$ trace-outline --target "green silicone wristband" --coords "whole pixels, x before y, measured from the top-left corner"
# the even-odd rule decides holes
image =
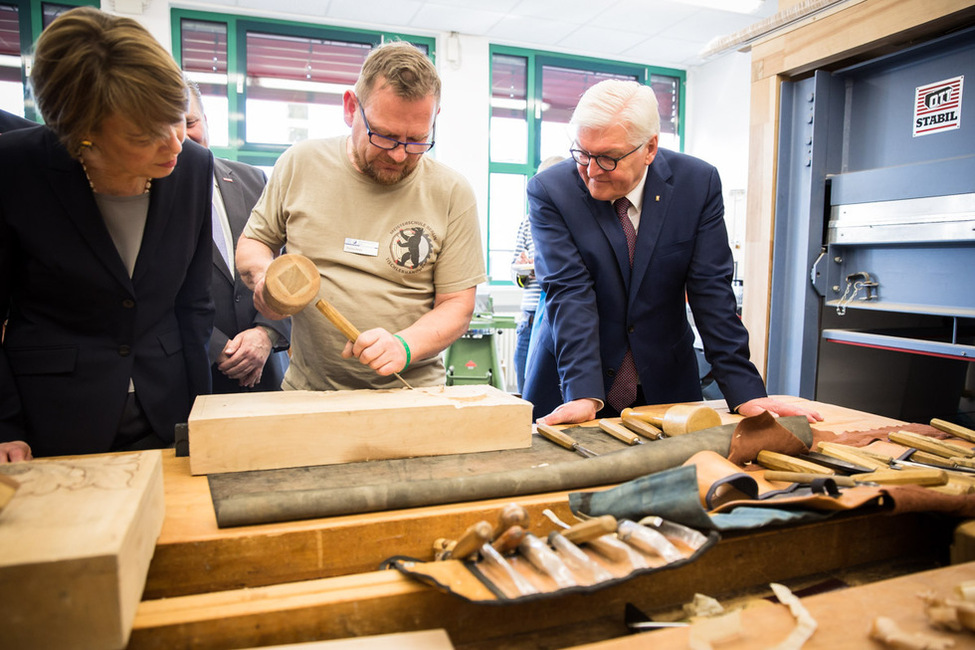
[[[406,363],[401,372],[406,370],[409,366],[411,362],[411,352],[409,347],[405,340],[399,335],[394,335],[402,344],[405,350],[406,354]]]

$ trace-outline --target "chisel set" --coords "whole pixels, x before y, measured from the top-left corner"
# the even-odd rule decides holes
[[[554,593],[566,589],[583,589],[606,585],[630,576],[688,560],[717,540],[716,536],[708,537],[693,529],[655,517],[649,517],[639,522],[617,519],[610,515],[588,519],[572,525],[566,524],[548,509],[544,512],[549,519],[532,526],[527,511],[520,505],[511,502],[501,510],[496,525],[483,520],[471,526],[454,540],[443,538],[434,541],[434,554],[437,561],[456,560],[498,599],[510,599]]]

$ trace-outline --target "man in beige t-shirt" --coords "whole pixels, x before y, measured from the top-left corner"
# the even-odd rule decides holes
[[[398,373],[413,386],[443,384],[445,371],[438,355],[467,330],[474,306],[476,285],[486,280],[475,197],[464,177],[423,154],[433,146],[435,117],[439,111],[440,82],[435,68],[425,56],[409,43],[389,43],[374,50],[366,59],[354,91],[346,91],[343,100],[345,119],[352,131],[350,136],[298,143],[282,154],[237,246],[236,262],[243,279],[254,291],[254,304],[266,317],[279,317],[262,300],[263,277],[277,249],[304,255],[315,263],[323,279],[319,296],[328,300],[362,332],[355,342],[350,342],[312,306],[292,316],[292,358],[282,388],[316,390],[400,387],[392,373]]]

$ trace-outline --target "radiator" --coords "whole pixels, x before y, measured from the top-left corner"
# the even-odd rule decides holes
[[[507,392],[517,393],[517,383],[514,359],[517,338],[515,329],[506,328],[506,329],[495,330],[501,334],[497,337],[498,353],[499,361],[504,379],[504,384]]]

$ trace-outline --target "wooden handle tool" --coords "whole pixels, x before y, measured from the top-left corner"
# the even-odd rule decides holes
[[[528,529],[530,518],[525,508],[516,503],[509,503],[503,507],[499,515],[498,525],[494,529],[492,539],[496,539],[501,536],[504,532],[513,526],[518,526]]]
[[[320,299],[315,303],[318,309],[350,342],[355,342],[360,333],[356,327],[336,309],[324,299]],[[393,375],[409,389],[414,388],[402,377],[394,371]]]
[[[624,409],[621,414],[622,418],[631,416],[645,421],[657,427],[661,428],[666,435],[671,436],[681,435],[721,425],[721,417],[714,409],[700,404],[678,404],[668,408],[662,416],[652,412],[639,411],[631,408]]]
[[[948,476],[945,471],[934,468],[928,469],[901,469],[879,470],[871,473],[861,474],[856,477],[857,482],[871,482],[883,485],[903,485],[908,484],[924,486],[940,486],[948,483]]]
[[[957,457],[966,458],[975,457],[975,450],[965,446],[906,431],[888,433],[888,438],[893,442],[947,458]]]
[[[321,277],[315,264],[306,257],[298,254],[284,254],[273,260],[265,272],[265,281],[262,294],[266,304],[279,314],[292,315],[304,309],[319,293]],[[355,342],[360,333],[356,327],[326,300],[320,298],[316,303],[317,309],[350,341]],[[409,389],[414,388],[395,371],[393,375]]]
[[[601,430],[613,437],[629,445],[644,444],[644,441],[638,436],[625,427],[608,419],[599,419],[598,424]]]
[[[765,450],[760,450],[757,456],[757,462],[765,468],[775,470],[826,475],[834,475],[835,471],[821,465],[776,452]]]
[[[575,451],[585,457],[596,457],[596,453],[579,444],[570,436],[552,426],[539,423],[535,423],[539,434],[554,443],[567,449]]]
[[[975,430],[970,429],[944,420],[935,418],[930,420],[930,426],[960,438],[971,442],[975,442]]]
[[[486,543],[490,541],[491,534],[494,528],[486,521],[479,521],[468,528],[452,547],[444,555],[443,559],[464,559],[476,552]]]
[[[491,545],[496,551],[503,554],[511,552],[518,548],[523,540],[527,532],[521,525],[512,525],[494,539]]]
[[[871,454],[857,448],[841,444],[825,442],[821,442],[816,446],[820,453],[870,470],[883,469],[889,468],[893,458],[889,457],[880,458],[878,454]]]
[[[838,487],[853,487],[856,483],[853,477],[808,473],[771,470],[764,470],[764,478],[769,481],[796,483],[807,485],[812,483],[816,480],[828,479],[834,481]]]
[[[576,544],[584,543],[613,532],[617,529],[617,521],[615,517],[611,515],[603,515],[576,524],[562,531],[562,535],[570,541]]]
[[[621,423],[627,428],[642,436],[651,440],[656,440],[660,438],[662,433],[658,428],[651,424],[631,415],[621,416]]]

